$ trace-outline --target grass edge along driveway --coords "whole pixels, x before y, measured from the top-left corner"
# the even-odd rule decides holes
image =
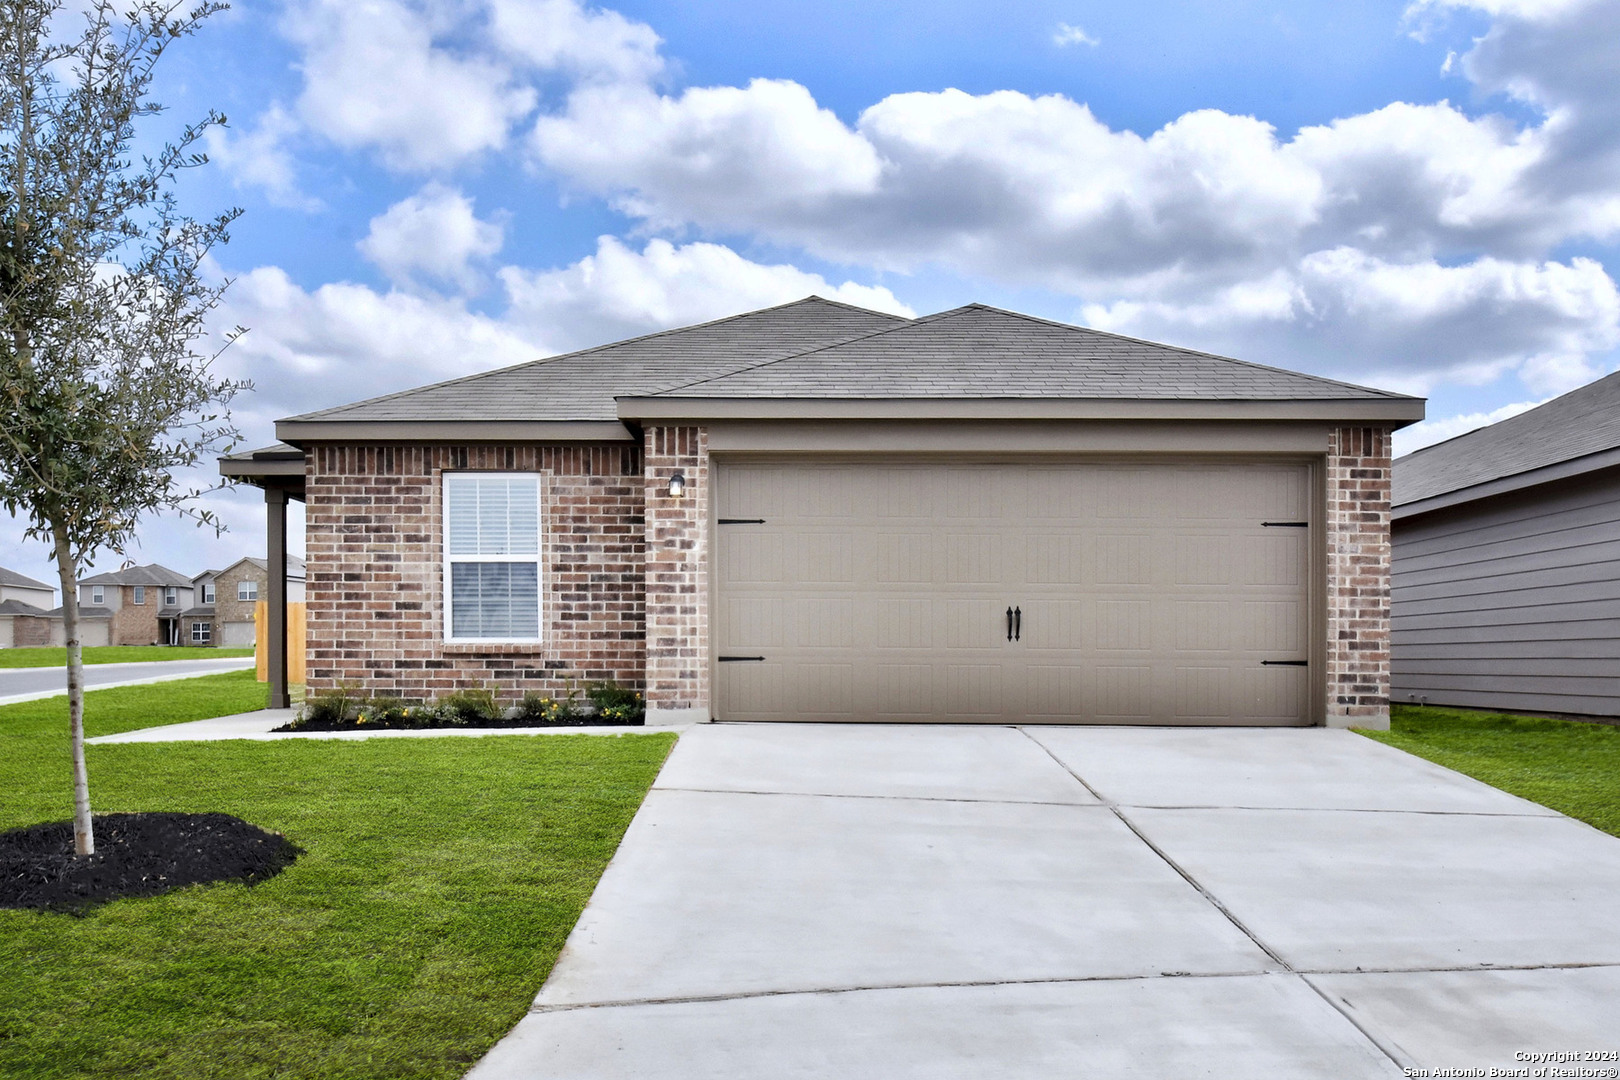
[[[0,910],[0,1077],[458,1077],[525,1013],[668,752],[675,736],[662,734],[144,744],[89,747],[92,798],[98,812],[139,810],[224,811],[286,834],[307,851],[289,871],[256,887],[213,885],[105,905],[84,916]],[[0,829],[70,816],[65,702],[57,699],[0,707]],[[87,728],[94,735],[263,707],[265,691],[250,671],[87,694]]]
[[[88,666],[104,664],[219,659],[253,657],[253,648],[225,648],[190,646],[91,646],[82,648],[83,663]],[[9,647],[0,650],[0,669],[44,667],[66,668],[66,649],[59,647]]]
[[[1620,726],[1432,706],[1392,705],[1389,732],[1359,730],[1361,734],[1472,777],[1585,822],[1620,837]]]

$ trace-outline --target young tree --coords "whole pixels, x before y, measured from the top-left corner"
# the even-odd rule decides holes
[[[27,523],[27,535],[50,543],[62,586],[72,748],[76,852],[88,856],[94,849],[83,741],[83,687],[77,579],[100,550],[123,551],[143,514],[170,509],[219,525],[187,504],[205,489],[187,486],[175,475],[236,438],[226,405],[244,384],[221,378],[211,370],[218,353],[202,353],[206,316],[219,302],[224,286],[204,279],[202,262],[239,211],[198,222],[179,210],[174,189],[181,171],[206,162],[194,145],[222,116],[212,112],[148,154],[137,153],[137,128],[164,110],[151,96],[154,69],[168,48],[225,5],[210,2],[188,9],[164,0],[128,0],[125,9],[101,0],[0,0],[0,289],[4,306],[0,337],[0,505]]]

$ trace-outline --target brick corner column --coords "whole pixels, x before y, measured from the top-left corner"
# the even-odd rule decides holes
[[[650,726],[709,721],[712,717],[709,674],[708,545],[709,464],[706,429],[699,427],[647,427],[644,432],[645,538],[646,723]],[[679,471],[685,478],[685,493],[680,499],[669,496],[670,477]]]
[[[1326,722],[1329,727],[1362,727],[1385,730],[1389,727],[1390,645],[1390,571],[1391,428],[1383,427],[1342,427],[1331,430],[1326,469],[1327,589]]]

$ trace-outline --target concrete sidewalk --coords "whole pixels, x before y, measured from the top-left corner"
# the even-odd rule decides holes
[[[88,745],[239,740],[268,741],[290,739],[352,741],[369,739],[463,737],[566,734],[617,735],[682,729],[670,727],[654,728],[627,726],[481,728],[467,729],[445,728],[405,730],[352,730],[329,732],[278,732],[273,730],[292,721],[298,713],[296,709],[265,710],[138,730],[88,739]]]
[[[1520,1067],[1519,1053],[1620,1050],[1620,921],[1611,916],[1620,887],[1620,839],[1347,731],[721,725],[685,733],[614,858],[529,1015],[469,1075],[470,1080],[815,1077],[954,1078],[1155,1077],[1397,1078],[1406,1069]]]

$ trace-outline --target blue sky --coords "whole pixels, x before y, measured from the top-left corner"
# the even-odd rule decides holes
[[[1620,4],[1613,0],[1420,0],[1416,4],[1189,0],[1154,4],[1083,2],[777,3],[695,0],[593,6],[573,0],[292,0],[240,3],[167,58],[159,90],[173,124],[217,107],[231,122],[211,140],[212,164],[187,176],[182,194],[194,214],[245,208],[215,271],[234,279],[218,324],[250,328],[222,363],[259,386],[235,405],[246,444],[271,442],[274,418],[559,351],[819,293],[917,315],[975,301],[1429,396],[1429,422],[1398,437],[1406,451],[1574,388],[1620,365],[1620,295],[1614,281],[1620,226]],[[154,519],[128,557],[193,573],[262,550],[262,509],[249,490],[208,497],[234,531],[218,540],[176,520]],[[0,565],[54,581],[43,547],[0,518]]]

